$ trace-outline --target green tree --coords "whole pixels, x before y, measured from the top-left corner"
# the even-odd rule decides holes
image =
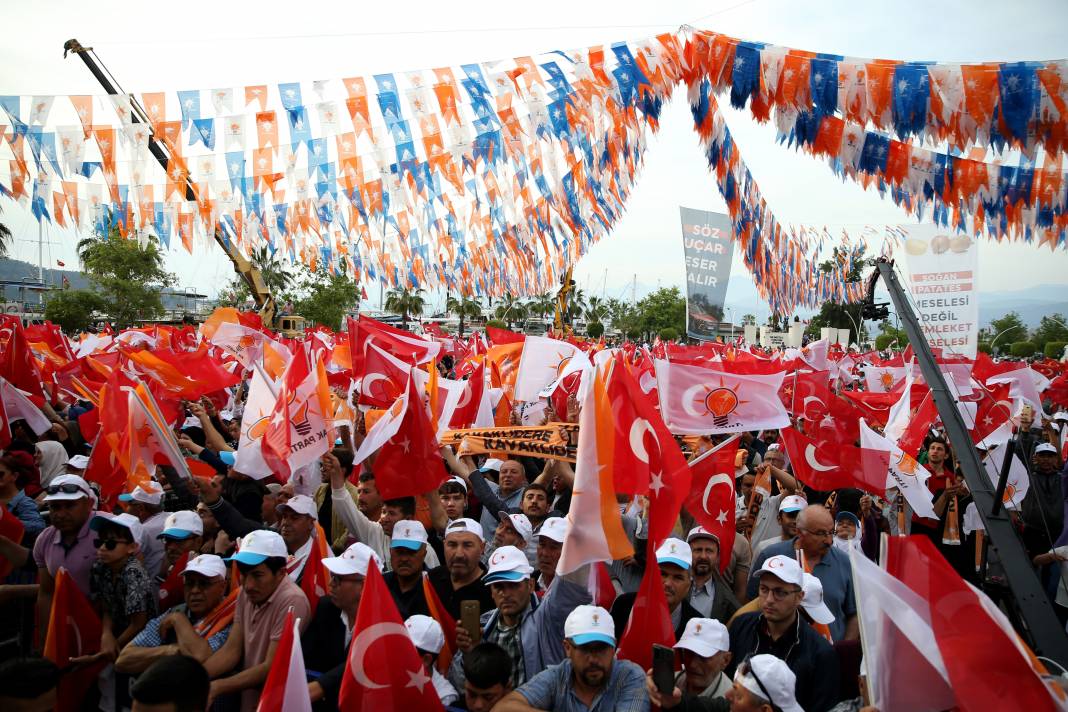
[[[295,275],[291,272],[290,265],[282,260],[279,251],[269,249],[268,245],[262,245],[249,253],[249,261],[259,270],[266,287],[276,299],[280,299],[283,293],[295,284]],[[238,307],[244,305],[252,295],[247,282],[238,275],[232,278],[220,292],[219,301],[221,305]]]
[[[322,325],[334,330],[339,330],[344,316],[359,304],[360,296],[360,288],[358,282],[349,277],[342,268],[332,273],[325,263],[320,262],[316,271],[312,271],[306,267],[299,283],[299,289],[294,302],[295,311],[312,323]]]
[[[673,329],[676,334],[685,333],[686,325],[686,302],[678,287],[661,288],[640,300],[636,306],[637,318],[636,328],[650,341],[654,335],[660,334],[666,329]]]
[[[446,302],[446,310],[456,315],[459,321],[458,328],[458,335],[463,338],[465,331],[465,319],[481,317],[482,311],[482,306],[480,301],[476,299],[472,299],[462,295],[458,297],[449,296]]]
[[[514,324],[518,322],[521,326],[527,315],[528,306],[518,298],[513,295],[509,294],[502,298],[495,311],[495,315],[497,318],[505,321],[510,329],[514,328]]]
[[[0,222],[0,258],[8,256],[8,246],[12,236],[11,230],[4,224]],[[2,214],[2,208],[0,208],[0,214]]]
[[[1065,346],[1068,342],[1062,341],[1049,341],[1045,344],[1044,353],[1046,357],[1059,360],[1064,356]]]
[[[1006,350],[1009,344],[1015,341],[1021,341],[1027,339],[1028,331],[1018,313],[1012,310],[999,319],[992,319],[990,328],[991,334],[990,340],[993,348],[997,349],[998,345],[1001,344],[1000,350]]]
[[[499,319],[491,319],[487,321],[486,326],[488,328],[507,329],[507,324],[503,321]]]
[[[384,306],[386,310],[402,316],[402,323],[406,329],[410,316],[421,316],[426,305],[425,299],[422,295],[422,289],[410,290],[403,288],[395,288],[387,292]]]
[[[818,339],[822,328],[828,328],[849,329],[858,343],[866,337],[867,333],[863,326],[862,310],[863,306],[861,302],[850,304],[843,304],[829,301],[823,303],[819,313],[813,317],[805,331],[810,338]],[[859,259],[855,261],[853,269],[846,275],[846,280],[850,282],[856,282],[860,280],[862,267],[869,264],[868,260]],[[833,257],[820,265],[820,269],[828,274],[834,270],[839,257],[839,249],[835,248]],[[858,327],[862,333],[857,333]]]
[[[882,321],[879,326],[880,333],[875,340],[875,348],[881,351],[893,346],[902,349],[908,342],[907,336],[904,331],[896,328],[888,321]]]
[[[1059,342],[1068,341],[1068,325],[1066,325],[1064,317],[1059,313],[1051,315],[1043,316],[1040,323],[1031,336],[1031,341],[1034,342],[1038,350],[1044,350],[1046,344],[1052,342]]]
[[[97,235],[81,240],[77,246],[84,272],[95,285],[107,304],[106,311],[117,328],[127,328],[141,321],[159,318],[165,313],[161,297],[162,289],[175,283],[175,276],[164,269],[164,255],[154,237],[135,239],[122,237],[116,228],[105,235]]]
[[[660,330],[658,334],[662,341],[676,341],[679,337],[679,331],[673,327],[667,327]]]
[[[103,313],[107,311],[107,303],[99,294],[90,290],[77,290],[65,289],[51,292],[45,307],[45,318],[61,327],[61,329],[69,334],[73,334],[85,331],[95,322],[94,313]]]
[[[1032,342],[1026,341],[1012,343],[1009,350],[1012,356],[1022,358],[1034,356],[1037,350],[1036,345]]]
[[[583,315],[586,307],[586,297],[584,292],[581,288],[575,287],[571,291],[568,297],[568,312],[566,316],[568,321],[572,322],[577,318]]]
[[[608,305],[606,301],[596,296],[591,296],[588,299],[584,309],[584,316],[587,322],[603,322],[605,318],[609,313]]]
[[[530,311],[535,314],[544,319],[549,315],[554,313],[556,304],[556,299],[554,294],[547,292],[533,298],[529,304]]]
[[[604,324],[598,321],[592,321],[587,323],[586,331],[588,336],[595,339],[600,338],[604,333]]]
[[[750,313],[746,313],[748,314],[743,315],[741,323],[743,326],[750,325],[756,325],[757,320],[756,316]]]

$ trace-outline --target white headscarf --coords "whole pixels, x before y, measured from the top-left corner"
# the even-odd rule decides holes
[[[39,469],[40,473],[40,483],[43,488],[47,488],[51,481],[57,476],[65,473],[66,465],[68,461],[68,455],[63,445],[55,441],[41,441],[36,444],[36,450],[40,455]]]

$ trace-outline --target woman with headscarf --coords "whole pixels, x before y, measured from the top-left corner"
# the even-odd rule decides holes
[[[60,442],[46,440],[36,443],[36,461],[40,474],[40,487],[47,489],[51,481],[57,476],[65,473],[68,458],[67,451]]]

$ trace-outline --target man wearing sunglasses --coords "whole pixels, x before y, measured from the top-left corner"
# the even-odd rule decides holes
[[[838,659],[832,647],[799,613],[803,597],[803,572],[795,557],[776,554],[765,560],[755,574],[758,583],[756,593],[761,611],[739,615],[730,627],[730,650],[734,661],[741,661],[751,655],[771,654],[784,661],[798,678],[796,698],[805,712],[822,712],[835,706],[839,690],[839,670]],[[734,672],[733,666],[728,666],[728,676]]]
[[[39,622],[37,648],[43,648],[51,609],[55,577],[60,567],[66,569],[72,580],[88,599],[90,592],[90,571],[96,559],[95,535],[90,529],[89,524],[95,509],[95,499],[87,482],[77,475],[59,475],[53,479],[45,491],[44,503],[48,506],[51,525],[42,531],[35,543],[33,553],[38,572],[37,618]]]
[[[381,570],[381,563],[374,551],[365,544],[357,542],[348,547],[341,556],[323,559],[322,563],[330,572],[329,594],[320,598],[314,615],[301,640],[305,666],[310,678],[316,677],[309,685],[309,693],[316,711],[329,711],[336,710],[349,645],[368,566],[373,565]]]
[[[115,665],[118,672],[138,675],[159,659],[175,655],[187,655],[202,663],[226,641],[230,631],[236,606],[236,596],[227,596],[227,569],[221,558],[215,555],[201,555],[190,559],[182,573],[185,602],[177,605],[168,612],[149,621],[145,627],[122,651]]]

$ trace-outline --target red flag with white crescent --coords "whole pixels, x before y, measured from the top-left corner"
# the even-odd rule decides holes
[[[690,469],[692,476],[691,486],[684,505],[698,524],[718,539],[720,546],[720,573],[726,569],[734,543],[736,532],[735,457],[737,437],[735,436],[722,443],[710,454],[705,455],[691,464]]]

